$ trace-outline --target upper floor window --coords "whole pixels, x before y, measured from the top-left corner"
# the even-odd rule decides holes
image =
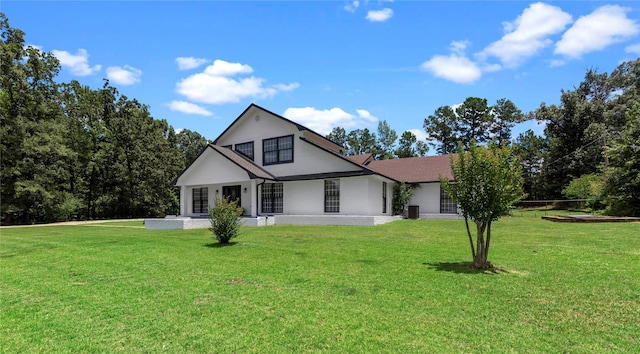
[[[236,151],[247,157],[252,160],[254,160],[254,143],[255,142],[251,141],[245,143],[235,144],[235,151]]]
[[[266,165],[282,163],[293,162],[293,134],[288,136],[286,136],[263,140],[263,165]]]

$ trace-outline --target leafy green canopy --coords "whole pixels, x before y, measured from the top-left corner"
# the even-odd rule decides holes
[[[451,160],[454,181],[450,182],[446,179],[441,179],[442,185],[453,200],[458,203],[463,216],[475,222],[482,222],[495,221],[507,213],[512,205],[524,197],[522,186],[521,168],[513,154],[511,148],[493,145],[488,148],[471,143],[468,152],[463,152],[456,155],[452,155]]]
[[[608,154],[610,158],[611,170],[608,176],[607,185],[609,209],[607,213],[615,215],[640,216],[640,103],[636,103],[633,108],[627,111],[627,119],[625,127],[618,138],[614,140]]]

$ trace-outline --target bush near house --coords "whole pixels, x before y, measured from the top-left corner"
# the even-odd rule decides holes
[[[231,201],[227,198],[223,197],[215,197],[215,208],[209,208],[209,218],[212,226],[209,229],[214,235],[217,241],[222,244],[228,244],[231,239],[238,236],[240,227],[241,226],[240,217],[243,213],[243,209],[237,205],[237,201]]]

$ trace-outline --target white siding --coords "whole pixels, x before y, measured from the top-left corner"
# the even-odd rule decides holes
[[[424,183],[420,184],[420,188],[415,189],[414,193],[408,205],[418,205],[420,214],[440,214],[440,182],[435,182],[433,183]]]
[[[382,183],[384,179],[378,176],[360,176],[354,177],[340,178],[340,213],[324,213],[324,180],[316,180],[285,182],[283,187],[284,193],[284,215],[368,215],[372,216],[383,215],[391,215],[391,192],[392,182],[387,180],[388,189],[387,214],[382,214]]]
[[[303,181],[285,182],[283,188],[284,194],[283,199],[284,203],[283,214],[296,215],[317,215],[324,214],[324,180],[312,180],[308,181]]]

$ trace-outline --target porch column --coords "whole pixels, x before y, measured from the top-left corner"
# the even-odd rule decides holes
[[[182,216],[186,216],[187,214],[187,187],[183,185],[180,188],[180,215]]]
[[[258,195],[257,186],[257,180],[252,178],[251,183],[251,217],[257,217],[258,215],[258,210],[257,199]]]

